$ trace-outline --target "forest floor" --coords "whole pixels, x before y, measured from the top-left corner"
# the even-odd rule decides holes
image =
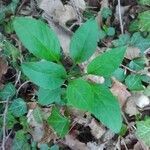
[[[69,150],[149,150],[150,142],[150,54],[150,0],[0,0],[0,149],[5,150],[28,150],[32,149],[51,150],[56,150],[60,149]],[[100,28],[99,39],[96,52],[93,55],[94,58],[108,49],[113,47],[126,46],[127,48],[123,61],[119,68],[114,72],[112,76],[107,78],[95,76],[88,77],[88,80],[98,83],[104,83],[118,100],[121,110],[123,120],[123,124],[120,132],[116,134],[88,112],[83,111],[73,108],[59,105],[61,115],[68,114],[71,121],[68,133],[62,139],[58,136],[51,126],[47,124],[46,119],[52,110],[53,104],[43,106],[37,102],[38,96],[38,87],[27,78],[22,71],[21,66],[22,62],[29,61],[34,61],[38,60],[35,56],[28,52],[16,34],[13,25],[13,19],[17,16],[25,16],[43,20],[57,35],[65,58],[63,63],[67,69],[72,65],[68,56],[71,38],[76,30],[87,20],[95,17]],[[86,68],[87,62],[80,64],[80,66],[83,70]],[[108,116],[112,117],[113,114],[110,114],[108,109]],[[15,101],[19,99],[20,101]]]

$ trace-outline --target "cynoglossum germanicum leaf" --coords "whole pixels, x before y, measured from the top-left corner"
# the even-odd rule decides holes
[[[38,103],[42,105],[47,105],[51,104],[55,102],[60,102],[61,98],[60,99],[61,93],[61,88],[59,88],[52,90],[40,88],[38,92]]]
[[[139,25],[139,29],[143,32],[146,31],[144,32],[149,32],[150,30],[149,26],[150,28],[150,18],[149,20],[150,16],[150,10],[146,11],[145,11],[139,14],[138,16],[139,22],[138,21]]]
[[[91,19],[89,20],[77,29],[77,30],[74,34],[71,40],[70,47],[70,55],[72,59],[75,63],[79,63],[83,62],[89,58],[95,51],[97,46],[97,44],[99,37],[99,29],[97,21],[95,19]]]
[[[23,63],[22,65],[22,69],[25,75],[33,82],[39,86],[45,89],[49,89],[52,90],[57,88],[61,86],[65,80],[66,76],[66,72],[63,66],[55,63],[44,60],[44,61],[35,62],[31,62]]]
[[[12,83],[8,83],[8,85],[7,83],[1,91],[0,89],[0,99],[4,100],[8,100],[6,99],[13,97],[15,95],[16,91],[16,90],[13,84]]]
[[[150,117],[147,118],[143,121],[139,121],[136,123],[137,127],[136,133],[137,137],[143,141],[146,145],[150,147]]]
[[[19,117],[25,114],[26,112],[27,114],[27,107],[26,103],[23,99],[19,98],[16,99],[15,98],[9,108],[9,110],[15,117]]]
[[[119,66],[121,64],[124,57],[125,51],[126,51],[126,47],[119,47],[117,48],[113,48],[100,55],[97,57],[88,65],[87,70],[88,73],[91,74],[99,75],[104,76],[110,76]]]
[[[43,59],[54,61],[59,61],[60,57],[60,44],[56,35],[51,28],[48,27],[45,23],[40,20],[37,20],[32,18],[22,17],[16,17],[13,22],[14,28],[16,32],[16,33],[23,44],[27,49],[37,57]]]
[[[118,133],[120,130],[122,126],[122,121],[121,112],[119,104],[117,100],[112,94],[109,90],[108,88],[103,85],[93,84],[91,84],[92,89],[94,94],[94,104],[91,110],[91,113],[93,113],[93,115],[105,125],[109,128],[116,133]]]
[[[68,105],[70,105],[77,108],[82,110],[89,111],[91,108],[93,104],[93,99],[94,97],[91,87],[88,82],[82,79],[77,79],[72,81],[71,81],[68,86],[67,89],[67,97]]]
[[[132,75],[128,75],[125,80],[125,84],[126,84],[129,90],[143,90],[143,86],[141,82],[141,75],[135,74],[130,74]]]
[[[62,138],[68,133],[69,129],[70,120],[66,117],[61,115],[58,109],[59,108],[54,107],[52,110],[51,114],[48,118],[48,120],[47,120],[49,125],[55,130],[58,135]]]

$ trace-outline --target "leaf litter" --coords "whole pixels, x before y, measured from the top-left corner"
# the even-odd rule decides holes
[[[28,123],[30,126],[31,131],[29,132],[32,136],[33,140],[37,142],[38,146],[42,143],[51,144],[49,143],[57,144],[61,147],[69,147],[70,149],[89,150],[95,150],[114,149],[118,142],[122,150],[127,147],[127,148],[136,150],[139,146],[142,149],[148,149],[148,147],[138,138],[135,135],[136,128],[135,128],[137,119],[139,116],[139,121],[148,115],[150,102],[149,95],[143,94],[143,93],[147,88],[149,84],[145,82],[143,83],[144,89],[135,93],[129,90],[129,88],[123,83],[114,78],[110,79],[111,83],[109,86],[112,92],[118,99],[123,112],[125,113],[125,121],[124,122],[127,126],[129,134],[128,132],[121,136],[121,141],[119,142],[119,136],[115,135],[101,124],[101,122],[97,121],[93,116],[88,118],[89,114],[82,112],[78,112],[74,109],[72,110],[68,110],[72,121],[75,122],[71,127],[71,129],[64,139],[60,140],[56,135],[54,131],[45,123],[47,117],[47,113],[49,114],[51,110],[51,105],[47,108],[42,108],[41,106],[37,106],[34,108],[28,108],[28,113],[27,115]],[[22,6],[22,10],[20,12],[24,10],[29,14],[34,17],[42,17],[37,11],[39,8],[43,10],[42,16],[49,24],[49,25],[57,34],[63,49],[65,55],[68,57],[69,49],[69,44],[74,31],[84,20],[88,16],[84,16],[83,13],[88,11],[89,15],[92,12],[95,16],[95,9],[97,13],[105,7],[109,7],[114,9],[115,14],[112,16],[117,19],[112,21],[112,25],[116,28],[117,32],[116,36],[112,38],[107,37],[106,39],[102,39],[98,46],[97,50],[94,55],[90,58],[91,60],[104,50],[105,51],[108,47],[112,46],[110,41],[115,40],[119,35],[119,27],[116,26],[119,25],[118,9],[118,5],[116,5],[112,2],[105,0],[100,2],[87,0],[89,1],[80,0],[74,1],[65,2],[60,0],[37,0],[38,6],[35,10],[29,12],[28,8],[30,8],[32,4],[28,3]],[[134,73],[128,67],[124,68],[129,62],[136,58],[141,58],[141,45],[136,42],[135,46],[128,46],[125,57],[127,59],[123,64],[122,69],[126,70],[127,75]],[[11,64],[9,64],[10,58],[5,59],[2,55],[0,58],[0,78],[2,83],[4,84],[11,80],[11,76],[7,77],[7,71]],[[129,25],[124,21],[127,17],[129,22],[128,13],[131,14],[130,10],[135,8],[127,1],[128,5],[121,6],[121,14],[124,22],[124,26],[126,29]],[[90,75],[86,77],[93,82],[100,84],[106,84],[107,78]],[[111,24],[108,18],[107,21],[102,19],[102,16],[100,16],[100,26],[103,31],[105,28],[103,25]],[[84,73],[86,71],[86,67],[89,62],[85,62],[80,66]],[[45,120],[40,120],[39,109],[42,113],[46,112],[45,116]],[[28,85],[26,90],[24,86],[23,87],[27,94],[32,89],[29,87],[34,85]],[[75,20],[70,27],[66,24],[71,20]],[[18,89],[23,83],[24,77],[19,81],[22,82],[17,85]],[[91,141],[83,142],[88,139],[88,136],[92,136]],[[63,116],[67,111],[64,107],[64,111],[60,112]],[[33,92],[32,95],[31,101],[34,101],[35,95]],[[135,129],[131,131],[130,132],[131,125]],[[146,111],[146,115],[144,115],[145,108],[148,108]],[[82,141],[80,138],[80,133],[83,137]],[[24,58],[29,54],[24,54],[23,56]],[[81,134],[85,130],[83,129],[87,129],[83,135]],[[136,10],[134,16],[138,15]],[[142,28],[142,30],[146,30],[148,28]],[[149,75],[148,70],[145,74]],[[27,59],[31,59],[30,55]],[[137,7],[140,7],[137,3]],[[11,38],[10,34],[9,36],[10,40]],[[12,80],[13,83],[16,80]],[[3,79],[4,75],[6,77]],[[127,125],[132,124],[129,126]],[[143,127],[140,128],[144,129]],[[85,134],[90,133],[92,134]],[[0,52],[1,53],[3,49]]]

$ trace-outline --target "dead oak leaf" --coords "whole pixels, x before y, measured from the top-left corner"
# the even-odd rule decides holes
[[[116,96],[117,96],[118,99],[121,107],[123,107],[126,102],[127,98],[131,96],[131,94],[127,89],[127,87],[120,82],[115,79],[114,80],[113,78],[114,82],[110,90],[111,90],[112,93]]]
[[[105,127],[93,118],[88,126],[91,128],[91,132],[93,136],[97,139],[100,139],[101,137],[106,131]]]
[[[71,135],[67,135],[65,138],[65,144],[71,148],[73,150],[90,150],[85,143],[80,142],[80,141]]]
[[[2,57],[0,57],[0,82],[2,77],[5,73],[6,75],[6,73],[8,69],[8,64],[6,60]]]
[[[64,4],[60,1],[62,0],[37,0],[40,8],[43,10],[44,10],[44,12],[50,16],[51,16],[60,23],[64,24],[68,21],[71,20],[76,19],[76,13],[72,6],[68,5],[62,5]]]
[[[135,47],[128,47],[126,51],[125,57],[130,60],[132,60],[132,59],[140,57],[140,53],[141,53],[139,48]]]

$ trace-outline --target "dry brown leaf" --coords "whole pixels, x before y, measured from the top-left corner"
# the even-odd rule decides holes
[[[71,31],[69,31],[65,25],[67,21],[74,19],[76,19],[76,14],[72,6],[68,5],[63,5],[61,1],[59,0],[39,0],[39,7],[44,10],[45,13],[43,15],[44,17],[48,22],[51,28],[54,30],[58,37],[61,45],[64,52],[64,54],[68,56],[69,51],[69,47],[71,36],[72,35]]]
[[[34,116],[33,113],[33,109],[29,109],[27,116],[27,121],[31,129],[31,131],[30,132],[34,140],[34,141],[39,142],[40,142],[44,135],[44,126],[43,122],[41,123],[37,122],[37,121]]]
[[[105,80],[104,77],[100,76],[92,75],[88,75],[87,74],[86,79],[91,81],[95,83],[102,84],[103,84]]]
[[[93,118],[91,121],[92,122],[88,125],[91,129],[91,132],[93,136],[97,139],[101,138],[101,137],[106,131],[105,127],[98,122]]]
[[[85,0],[88,6],[95,8],[100,8],[100,1],[96,0]]]
[[[102,137],[102,141],[104,142],[108,141],[114,137],[115,133],[114,133],[110,130],[106,131],[105,133]]]
[[[127,101],[124,109],[125,113],[129,115],[129,116],[133,116],[138,114],[139,112],[133,99],[130,97],[130,99],[129,97]]]
[[[150,99],[146,96],[142,94],[138,94],[138,93],[133,96],[135,96],[134,100],[136,105],[140,108],[142,109],[150,104]]]
[[[150,149],[141,142],[137,142],[134,146],[133,150],[148,150]]]
[[[81,10],[84,11],[86,8],[86,4],[84,0],[74,0],[75,6]]]
[[[68,5],[63,5],[63,3],[59,0],[42,0],[40,1],[39,2],[39,7],[44,10],[46,14],[53,17],[53,19],[57,20],[60,23],[64,24],[68,21],[71,20],[76,19],[76,13],[72,6]]]
[[[46,14],[45,14],[45,18],[48,22],[50,26],[55,32],[56,33],[59,40],[62,48],[65,55],[68,56],[69,52],[69,48],[71,37],[72,34],[68,31],[63,29],[61,26],[55,24],[52,20],[47,17],[46,18]]]
[[[37,1],[40,8],[42,9],[48,14],[54,16],[52,15],[56,16],[55,15],[57,16],[57,12],[61,12],[62,11],[63,12],[64,11],[64,7],[62,2],[60,1],[62,0],[35,0]]]
[[[133,58],[138,58],[140,55],[140,49],[135,47],[128,47],[126,51],[125,57],[130,60],[135,59]]]
[[[121,14],[123,17],[125,13],[126,12],[127,12],[130,7],[131,6],[120,6]],[[119,5],[117,5],[116,8],[115,15],[115,19],[118,20],[119,20]]]
[[[44,123],[44,129],[45,131],[43,136],[40,142],[40,144],[43,143],[48,143],[52,141],[52,140],[55,141],[57,140],[55,139],[58,139],[57,135],[55,134],[53,129],[51,128],[50,127],[47,123]]]
[[[128,91],[126,86],[120,82],[115,79],[114,78],[114,82],[110,90],[111,90],[112,93],[116,96],[117,96],[118,99],[121,107],[123,107],[126,102],[127,98],[131,96],[131,93]]]
[[[67,135],[65,138],[65,144],[71,148],[73,150],[90,150],[85,143],[83,143],[79,141],[71,135]]]
[[[98,144],[94,142],[89,142],[88,141],[87,146],[90,150],[103,150],[107,147],[105,147],[105,143],[103,144]]]
[[[6,73],[8,69],[8,64],[6,60],[2,57],[0,57],[0,82],[2,77],[5,73],[6,75]]]

